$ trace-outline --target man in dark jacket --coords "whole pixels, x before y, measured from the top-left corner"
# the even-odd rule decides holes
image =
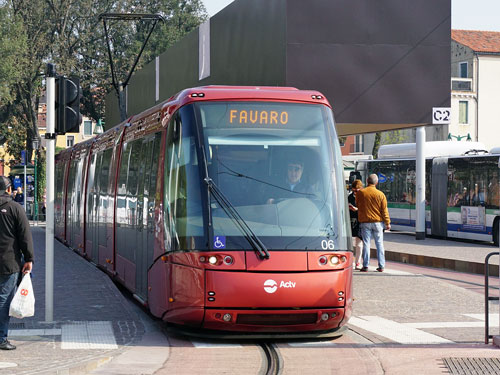
[[[0,176],[0,350],[12,350],[17,348],[7,340],[9,321],[9,309],[11,301],[14,296],[20,275],[20,272],[25,273],[31,273],[34,254],[32,235],[30,231],[29,222],[22,206],[14,202],[11,196],[12,190],[10,180],[4,176]]]
[[[279,199],[302,198],[314,198],[315,195],[311,186],[302,180],[304,169],[304,163],[299,159],[296,158],[291,160],[287,164],[287,172],[285,181],[281,184],[279,192]],[[272,204],[276,202],[274,198],[267,199],[267,204]]]

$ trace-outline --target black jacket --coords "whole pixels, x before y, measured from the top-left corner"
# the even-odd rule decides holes
[[[20,272],[22,267],[23,261],[22,257],[24,257],[24,262],[28,262],[33,261],[34,256],[34,252],[32,236],[30,231],[29,222],[22,206],[14,202],[11,196],[5,193],[0,196],[0,274],[10,274]]]
[[[358,212],[359,211],[355,211],[349,210],[350,218],[351,222],[352,236],[361,238],[359,229]],[[351,192],[348,196],[348,203],[352,204],[355,208],[356,206],[357,208],[354,194]]]

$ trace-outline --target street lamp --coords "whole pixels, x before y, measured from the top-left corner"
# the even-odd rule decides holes
[[[99,119],[94,129],[94,134],[98,135],[103,133],[104,131],[101,118]]]
[[[472,139],[469,132],[467,135],[468,136],[459,136],[461,135],[456,136],[449,133],[447,138],[450,142],[453,138],[457,139],[457,141],[461,141],[462,139],[466,138],[466,141],[472,141]]]

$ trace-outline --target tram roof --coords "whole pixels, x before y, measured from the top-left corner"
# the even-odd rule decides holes
[[[485,145],[480,142],[464,142],[442,141],[425,142],[425,157],[455,156],[462,155],[466,152],[474,150],[485,151],[486,149]],[[403,143],[399,144],[385,145],[380,146],[378,153],[378,159],[391,159],[414,158],[416,157],[416,143]]]
[[[256,86],[233,86],[211,85],[186,89],[175,95],[166,102],[165,105],[170,105],[170,102],[176,100],[182,105],[195,101],[211,101],[234,100],[273,100],[280,101],[303,102],[321,104],[331,107],[331,105],[322,93],[314,90],[302,90],[292,87]]]

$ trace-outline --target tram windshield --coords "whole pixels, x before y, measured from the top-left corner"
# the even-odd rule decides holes
[[[269,250],[343,250],[347,249],[349,233],[340,153],[331,110],[323,105],[258,102],[207,102],[197,104],[197,115],[204,143],[209,177],[255,234]],[[214,248],[223,247],[229,249],[252,248],[233,219],[211,194],[210,211],[213,228]]]

